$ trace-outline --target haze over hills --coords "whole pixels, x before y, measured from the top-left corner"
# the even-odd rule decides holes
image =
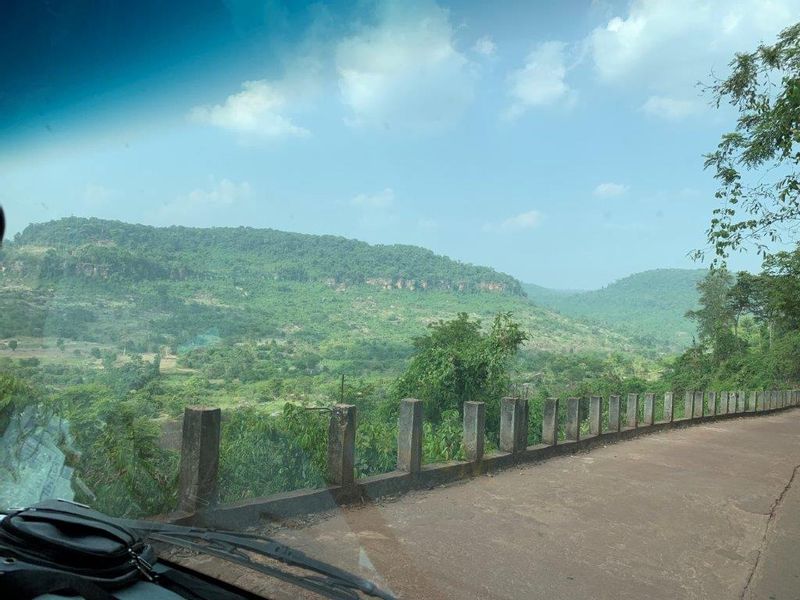
[[[510,311],[530,334],[526,349],[558,352],[589,351],[634,353],[642,349],[626,337],[605,327],[581,322],[530,303],[517,279],[485,267],[463,264],[414,246],[376,246],[342,238],[246,228],[160,228],[94,219],[69,218],[29,226],[0,252],[0,338],[19,338],[22,348],[26,338],[61,338],[103,347],[169,355],[219,339],[231,345],[281,344],[282,351],[268,366],[285,373],[295,369],[312,374],[324,371],[363,374],[400,369],[411,350],[414,336],[424,333],[426,324],[465,312],[489,322],[497,312]]]
[[[656,342],[674,350],[679,350],[691,344],[696,331],[693,323],[684,317],[686,311],[696,308],[698,299],[696,285],[708,272],[703,269],[657,269],[634,274],[614,282],[599,290],[575,292],[553,290],[532,284],[524,284],[523,288],[533,302],[571,317],[585,319],[600,323],[637,338],[644,342]]]

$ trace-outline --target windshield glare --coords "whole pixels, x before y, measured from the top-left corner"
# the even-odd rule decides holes
[[[116,517],[188,524],[267,536],[410,597],[528,597],[545,580],[558,597],[590,597],[576,564],[603,578],[600,597],[623,597],[636,572],[667,597],[791,589],[782,555],[751,514],[773,514],[797,457],[795,405],[800,401],[800,250],[797,245],[797,92],[800,7],[795,0],[703,2],[486,3],[449,1],[124,3],[77,2],[62,6],[36,1],[11,3],[0,21],[0,178],[5,231],[0,248],[0,509],[26,506],[60,497]],[[173,548],[163,551],[218,577],[267,593],[269,577]],[[696,535],[716,540],[722,580],[684,573],[703,552]],[[698,514],[690,497],[718,512],[749,506],[724,525]],[[686,530],[654,515],[674,509],[688,514]],[[521,532],[540,545],[536,562],[522,550]],[[591,535],[621,543],[592,551]],[[601,524],[584,505],[603,507]],[[724,467],[727,451],[742,457]]]

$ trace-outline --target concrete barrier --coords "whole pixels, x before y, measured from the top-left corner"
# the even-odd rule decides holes
[[[567,398],[567,412],[566,435],[565,439],[568,441],[578,441],[580,438],[580,423],[581,419],[580,410],[580,398]]]
[[[557,441],[559,399],[550,397],[544,404],[541,445],[527,446],[528,402],[519,398],[503,398],[501,409],[501,450],[487,455],[484,451],[486,406],[480,402],[465,402],[464,407],[464,445],[467,461],[422,465],[422,400],[402,399],[399,412],[397,470],[379,475],[356,479],[354,469],[356,410],[353,405],[333,405],[329,422],[327,486],[321,489],[293,491],[217,507],[221,410],[191,407],[185,409],[181,450],[178,512],[166,518],[172,522],[220,527],[237,527],[260,518],[278,519],[330,509],[342,504],[365,501],[471,477],[518,464],[589,449],[599,444],[625,440],[644,433],[690,426],[697,420],[698,406],[702,407],[703,392],[691,391],[685,396],[690,418],[670,422],[673,393],[665,393],[664,420],[654,421],[654,394],[644,394],[644,420],[638,424],[639,394],[629,394],[626,403],[626,428],[620,428],[620,395],[609,396],[609,425],[606,431],[601,431],[602,397],[592,396],[589,400],[589,436],[582,440],[580,433],[581,412],[579,398],[567,399],[567,440]],[[800,406],[800,390],[771,390],[766,392],[707,392],[707,408],[699,413],[705,417],[719,419],[740,416],[739,406],[742,413],[761,413]]]
[[[701,391],[695,391],[693,398],[693,418],[699,418],[703,417],[704,413],[704,393]]]
[[[512,453],[516,453],[522,450],[527,444],[528,418],[527,399],[508,397],[501,400],[500,426],[499,445],[501,450]]]
[[[590,435],[600,435],[602,432],[602,425],[601,421],[602,415],[602,396],[591,396],[589,404],[589,429]]]
[[[690,420],[693,418],[694,410],[694,391],[686,391],[684,394],[684,413],[683,420]]]
[[[712,391],[706,392],[707,399],[707,403],[706,416],[716,416],[717,412],[717,406],[716,408],[717,400],[717,393]]]
[[[216,505],[218,497],[218,476],[221,412],[220,408],[186,407],[184,411],[181,446],[178,491],[178,510],[186,512],[194,512]]]
[[[635,393],[629,393],[627,397],[626,408],[626,426],[630,429],[636,429],[638,425],[639,395]]]
[[[644,400],[643,426],[652,426],[654,423],[655,395],[652,393],[646,393]]]
[[[549,398],[545,401],[543,413],[542,438],[543,444],[551,446],[558,444],[558,423],[559,401],[557,398]]]
[[[674,397],[673,392],[666,392],[664,396],[663,415],[662,422],[669,423],[673,422],[674,412]]]
[[[609,400],[608,419],[609,423],[608,432],[619,432],[621,428],[621,414],[620,409],[621,397],[618,395],[610,395]]]
[[[464,446],[466,459],[474,462],[482,460],[484,455],[485,435],[485,404],[482,402],[465,402],[464,407],[463,423],[464,431]]]
[[[344,404],[336,404],[332,409],[329,421],[327,455],[327,482],[334,485],[351,486],[354,482],[355,441],[356,429],[356,406]]]
[[[420,399],[401,399],[398,426],[398,441],[397,470],[415,474],[421,470],[422,460],[422,434],[423,404]]]

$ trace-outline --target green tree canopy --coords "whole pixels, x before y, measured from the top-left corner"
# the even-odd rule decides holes
[[[767,255],[767,243],[782,240],[785,235],[795,232],[800,220],[800,183],[797,170],[800,154],[800,29],[800,22],[782,31],[774,45],[760,45],[754,52],[737,54],[730,64],[732,70],[729,76],[709,87],[717,105],[727,102],[739,112],[735,130],[723,135],[717,149],[706,156],[705,168],[713,168],[720,187],[715,195],[722,205],[714,210],[706,238],[715,255],[715,262],[724,262],[731,251],[740,250],[754,243],[762,255]],[[694,251],[695,258],[702,258],[705,250]]]
[[[731,291],[734,281],[732,276],[725,270],[717,269],[712,271],[701,281],[697,285],[700,296],[699,300],[700,308],[686,312],[687,317],[696,321],[701,345],[710,349],[717,362],[724,360],[731,354],[735,346],[736,337],[733,332],[736,318],[736,313],[731,301]]]
[[[471,320],[466,313],[459,313],[455,319],[431,324],[428,333],[414,340],[415,352],[405,372],[396,382],[397,396],[402,397],[414,397],[424,400],[427,418],[435,422],[440,420],[443,412],[449,410],[461,410],[464,401],[483,401],[487,403],[487,420],[495,419],[500,398],[508,388],[510,360],[527,337],[510,313],[501,313],[496,316],[489,331],[482,331],[480,320]]]

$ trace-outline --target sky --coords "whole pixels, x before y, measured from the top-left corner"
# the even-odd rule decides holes
[[[656,268],[698,268],[687,253],[704,245],[716,187],[711,173],[703,170],[703,157],[736,122],[730,107],[716,108],[702,86],[724,75],[735,52],[754,49],[800,18],[800,0],[473,1],[381,0],[306,3],[271,0],[51,2],[5,2],[0,25],[0,194],[11,236],[30,224],[75,214],[162,226],[250,226],[361,239],[373,243],[417,244],[458,260],[491,266],[525,281],[556,288],[594,289],[638,271]],[[760,260],[753,252],[731,258],[731,268],[758,270]]]

